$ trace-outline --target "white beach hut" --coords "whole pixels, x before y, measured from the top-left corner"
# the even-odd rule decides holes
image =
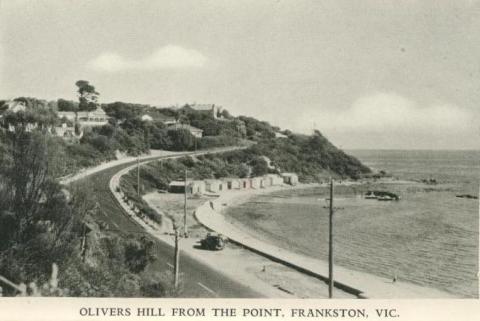
[[[241,185],[240,179],[236,178],[227,178],[223,180],[225,184],[226,189],[230,190],[233,189],[240,189],[240,185]]]
[[[293,173],[282,173],[281,175],[283,179],[284,183],[291,185],[296,185],[298,182],[298,178],[297,174]]]
[[[213,193],[217,193],[222,191],[225,189],[224,186],[223,182],[219,180],[215,180],[211,179],[213,180],[205,180],[206,190]]]

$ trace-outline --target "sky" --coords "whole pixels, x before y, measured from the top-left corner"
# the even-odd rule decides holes
[[[28,96],[46,99],[76,99],[75,82],[81,78],[90,81],[100,93],[100,102],[122,101],[163,106],[196,102],[222,105],[233,114],[253,116],[281,127],[308,134],[317,128],[336,145],[346,149],[480,149],[480,0],[434,1],[407,0],[401,1],[257,0],[176,1],[152,0],[39,1],[0,0],[0,99]]]

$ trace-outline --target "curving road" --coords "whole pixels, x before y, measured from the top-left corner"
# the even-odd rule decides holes
[[[213,297],[230,298],[257,298],[263,296],[252,289],[222,275],[197,260],[181,254],[180,265],[181,281],[183,290],[180,295],[181,297],[196,298],[205,297],[209,298]],[[122,208],[117,202],[109,188],[109,182],[112,176],[124,168],[136,163],[133,161],[119,165],[94,173],[79,180],[89,182],[94,190],[94,194],[100,207],[98,220],[106,223],[110,229],[122,235],[135,234],[147,234],[142,227],[128,217]],[[173,272],[173,248],[169,245],[159,240],[155,240],[155,248],[157,260],[149,266],[149,270],[153,272],[162,272],[169,271]],[[155,160],[168,158],[172,156],[164,156],[155,158]]]

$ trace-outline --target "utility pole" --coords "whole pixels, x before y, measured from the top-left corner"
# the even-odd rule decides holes
[[[187,238],[188,238],[187,218],[187,178],[187,169],[185,169],[184,186],[184,226],[184,237]]]
[[[175,232],[175,241],[174,260],[174,288],[176,292],[178,290],[179,276],[179,257],[180,259],[179,252],[179,232],[177,227],[176,225],[174,226]]]
[[[329,298],[333,298],[333,287],[334,283],[333,276],[333,211],[334,213],[333,204],[333,180],[334,179],[330,178],[330,195],[329,216]]]
[[[137,159],[137,195],[140,196],[140,161],[138,156]]]

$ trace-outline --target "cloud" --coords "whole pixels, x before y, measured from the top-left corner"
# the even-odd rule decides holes
[[[304,113],[292,124],[298,130],[303,127],[303,132],[310,132],[312,124],[336,143],[353,148],[471,148],[477,144],[478,136],[480,115],[474,112],[452,104],[441,103],[424,106],[415,101],[394,93],[381,92],[359,98],[348,109],[335,111],[318,109],[310,113]]]
[[[110,52],[104,52],[89,62],[88,63],[88,67],[97,71],[108,72],[116,72],[130,70],[145,70],[168,69],[200,68],[206,65],[207,59],[203,54],[195,50],[182,48],[183,47],[172,45],[168,45],[158,49],[150,55],[138,60],[128,59],[116,53]]]
[[[319,113],[310,118],[310,122],[315,121],[320,129],[331,129],[341,132],[371,132],[382,133],[403,132],[407,133],[412,131],[417,132],[434,132],[450,130],[461,131],[472,124],[472,115],[466,110],[454,105],[446,104],[437,104],[424,107],[409,99],[394,93],[377,93],[372,95],[360,98],[355,101],[350,108],[344,111],[334,112]]]

